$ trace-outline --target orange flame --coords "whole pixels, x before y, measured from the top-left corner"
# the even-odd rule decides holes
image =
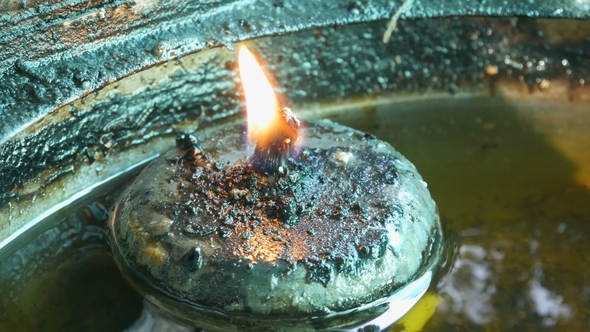
[[[269,126],[273,120],[276,113],[277,103],[273,89],[257,61],[247,47],[243,46],[239,52],[239,70],[245,94],[247,110],[248,134],[250,141],[255,141],[259,133]]]

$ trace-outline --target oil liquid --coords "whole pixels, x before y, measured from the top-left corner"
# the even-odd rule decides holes
[[[0,331],[121,331],[132,325],[142,312],[143,301],[139,294],[126,283],[113,260],[107,238],[106,222],[110,214],[108,207],[113,205],[124,184],[140,171],[138,167],[98,187],[83,197],[36,224],[0,250]]]
[[[377,106],[360,112],[334,115],[332,120],[370,132],[389,142],[413,163],[426,181],[440,212],[443,224],[458,235],[459,248],[451,271],[434,289],[443,298],[433,317],[422,331],[590,331],[590,260],[588,239],[590,235],[590,108],[580,104],[513,102],[487,99],[452,99]]]

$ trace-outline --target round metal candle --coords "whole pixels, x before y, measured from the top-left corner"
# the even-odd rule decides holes
[[[442,249],[442,232],[435,204],[415,167],[388,144],[370,135],[327,121],[305,123],[300,135],[303,144],[297,157],[286,160],[287,173],[277,174],[256,171],[249,161],[255,146],[246,142],[245,125],[231,125],[199,134],[200,146],[187,151],[182,148],[174,149],[147,166],[121,200],[111,224],[115,256],[125,274],[150,302],[165,313],[208,330],[272,330],[279,327],[284,330],[317,330],[350,326],[386,310],[390,296],[434,267],[440,260]]]

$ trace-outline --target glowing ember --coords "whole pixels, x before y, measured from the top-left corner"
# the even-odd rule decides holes
[[[277,106],[276,98],[273,90],[263,71],[250,51],[244,45],[239,52],[239,70],[243,86],[245,92],[248,118],[248,136],[251,141],[255,141],[261,131],[265,130],[273,120],[276,114]]]

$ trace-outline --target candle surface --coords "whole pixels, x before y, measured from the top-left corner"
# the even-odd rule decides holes
[[[223,328],[239,327],[246,330],[293,320],[294,330],[302,330],[318,316],[335,315],[343,326],[357,321],[367,312],[355,310],[386,299],[418,276],[435,268],[441,258],[442,233],[435,205],[415,167],[389,145],[367,134],[329,122],[305,123],[304,146],[297,160],[288,159],[289,175],[264,174],[253,169],[249,161],[255,147],[253,143],[244,144],[245,129],[243,125],[230,125],[200,134],[200,149],[193,159],[185,161],[186,150],[174,150],[146,168],[117,208],[113,229],[116,256],[125,263],[128,277],[146,294],[171,314],[212,330],[222,317],[208,312],[212,310],[234,317]]]

